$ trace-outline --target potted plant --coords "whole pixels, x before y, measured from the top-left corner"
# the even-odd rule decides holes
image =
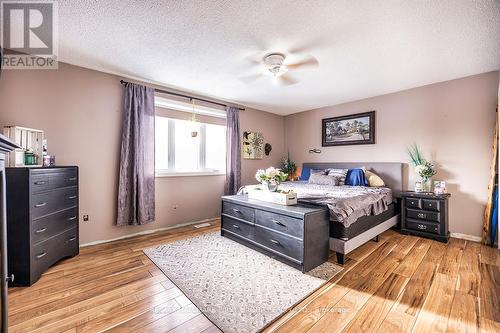
[[[255,177],[257,181],[258,181],[262,184],[264,188],[272,192],[277,191],[280,183],[287,180],[288,174],[283,172],[279,169],[272,167],[270,167],[265,170],[261,169],[257,170]]]
[[[422,156],[417,144],[414,144],[413,147],[409,148],[408,151],[410,157],[415,167],[415,172],[420,176],[422,185],[422,192],[431,192],[431,177],[435,175],[436,173],[435,167],[433,163],[424,159]]]
[[[281,170],[288,174],[288,180],[292,181],[294,178],[295,173],[297,169],[297,167],[296,162],[295,162],[290,159],[290,155],[288,152],[287,157],[283,158],[282,162],[282,166]]]

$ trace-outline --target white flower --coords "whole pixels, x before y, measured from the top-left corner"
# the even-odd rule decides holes
[[[272,178],[273,178],[278,174],[279,170],[273,167],[270,167],[265,170],[265,172],[266,176],[271,179]]]
[[[255,175],[255,179],[259,182],[261,182],[263,180],[263,176],[267,175],[266,174],[266,172],[262,169],[258,169]]]
[[[417,165],[415,168],[415,172],[420,175],[426,168],[425,165]]]

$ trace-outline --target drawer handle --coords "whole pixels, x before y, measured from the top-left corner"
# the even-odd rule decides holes
[[[78,178],[74,177],[70,177],[72,178],[68,178],[68,181],[74,181]]]
[[[38,185],[43,185],[47,183],[44,181],[37,181],[33,184]]]
[[[233,225],[234,228],[239,229],[241,228],[237,225]]]
[[[48,228],[44,228],[36,230],[36,233],[41,233],[46,231],[47,229]]]
[[[240,214],[241,214],[241,211],[235,208],[231,209],[233,210],[233,212]]]
[[[68,217],[68,221],[71,221],[76,219],[77,217],[78,216],[73,216],[69,218]]]
[[[43,202],[45,203],[36,204],[35,207],[36,208],[38,208],[43,207],[47,205],[47,203]]]
[[[428,204],[429,207],[433,207],[433,204],[431,203]]]
[[[282,244],[278,241],[273,239],[270,239],[270,243],[271,242],[277,245],[281,245]]]
[[[277,220],[274,219],[271,221],[278,225],[284,227],[286,227],[286,225],[281,222]]]
[[[420,218],[426,218],[426,214],[422,213],[419,213],[416,215]]]
[[[76,240],[76,236],[72,237],[67,240],[70,242]]]
[[[47,252],[44,252],[36,256],[37,259],[40,259],[47,255]]]
[[[75,195],[73,196],[69,196],[68,199],[74,199],[78,197]]]
[[[417,225],[418,229],[425,230],[428,228],[426,227],[428,226],[419,224]]]

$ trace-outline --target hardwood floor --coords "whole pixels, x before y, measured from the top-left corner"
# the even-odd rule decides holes
[[[267,332],[500,332],[500,254],[498,250],[468,241],[452,239],[446,244],[389,231],[381,235],[379,242],[369,242],[348,255],[344,271],[266,328]],[[29,288],[9,288],[9,332],[182,332],[203,333],[220,332],[143,253],[142,249],[202,233],[220,230],[220,223],[210,227],[199,230],[192,227],[184,227],[154,234],[83,248],[77,257],[65,260],[52,267],[36,284]]]

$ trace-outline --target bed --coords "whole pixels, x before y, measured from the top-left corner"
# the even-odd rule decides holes
[[[345,255],[372,239],[377,240],[379,235],[398,223],[400,209],[397,200],[403,188],[403,164],[388,162],[360,162],[358,163],[304,163],[302,168],[319,169],[327,169],[331,168],[344,169],[354,169],[364,167],[380,176],[385,181],[385,187],[364,187],[320,185],[310,184],[306,181],[286,182],[280,185],[280,189],[287,190],[291,189],[298,194],[298,199],[301,204],[329,206],[330,214],[330,249],[336,252],[338,263],[343,264],[345,260]]]

